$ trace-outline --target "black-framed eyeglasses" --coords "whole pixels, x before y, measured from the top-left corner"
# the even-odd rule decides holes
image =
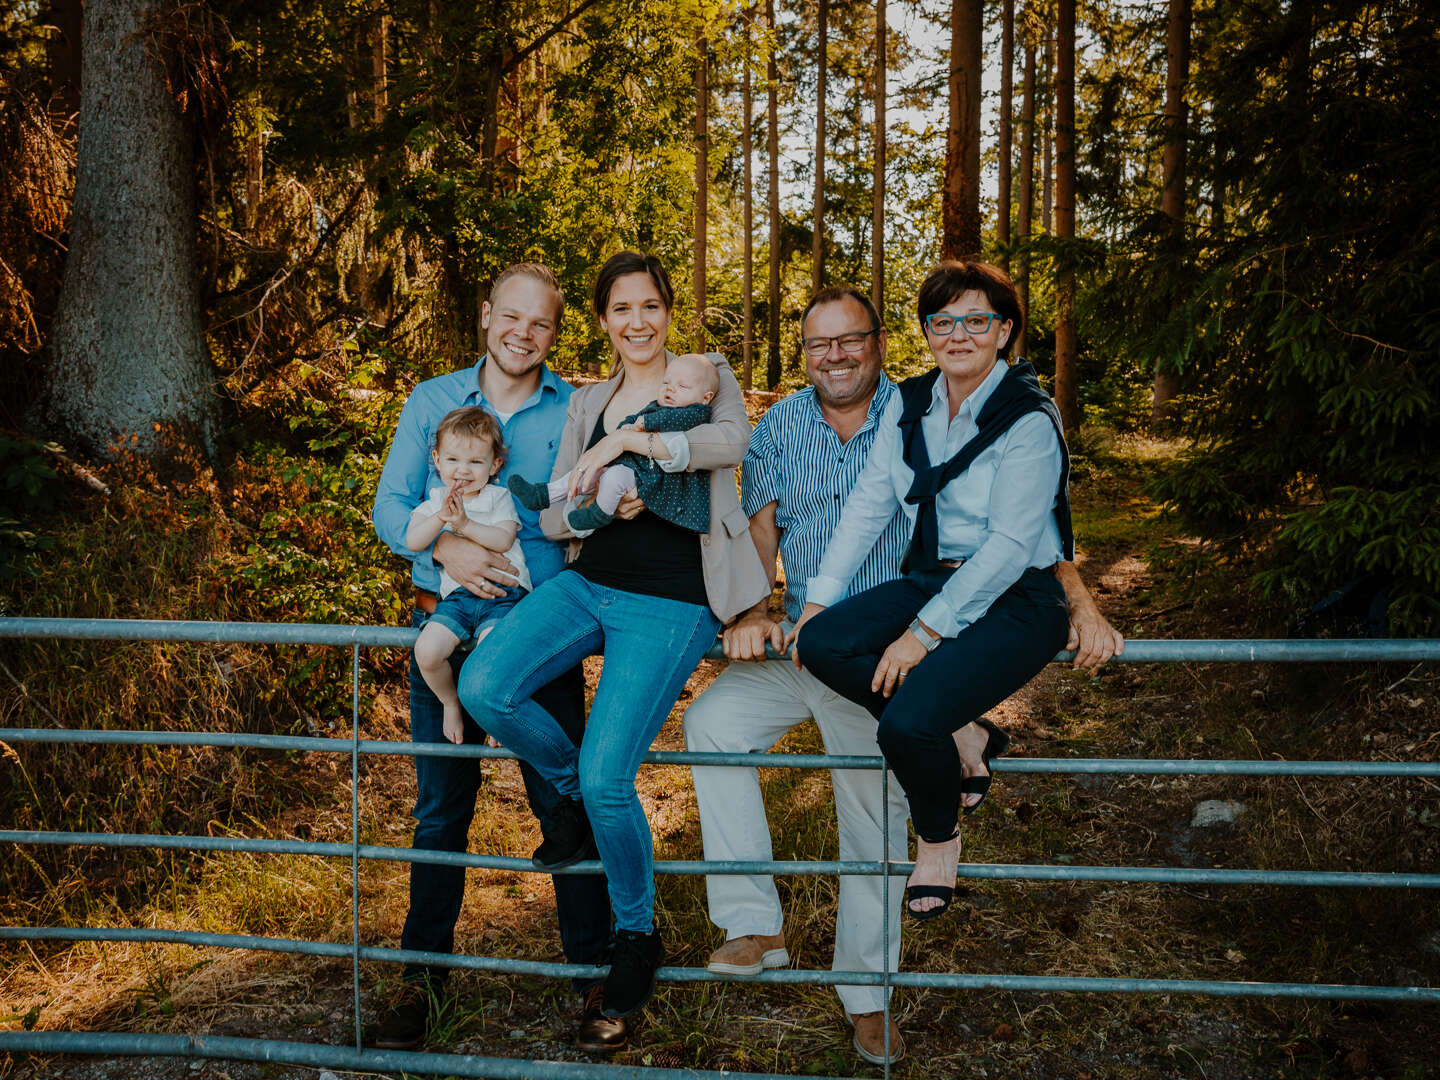
[[[863,351],[867,338],[879,332],[881,328],[877,326],[868,331],[849,333],[832,337],[811,337],[803,340],[802,347],[806,356],[813,359],[819,359],[829,354],[833,345],[837,344],[843,353],[850,355],[857,355]]]
[[[971,312],[959,317],[945,313],[935,313],[924,317],[929,332],[937,336],[947,336],[953,333],[958,325],[970,336],[980,336],[988,333],[994,321],[1003,317],[999,313],[989,312]]]

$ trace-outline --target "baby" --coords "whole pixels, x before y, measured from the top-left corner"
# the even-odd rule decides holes
[[[698,532],[709,530],[710,483],[708,472],[667,472],[648,456],[626,452],[598,474],[593,501],[578,498],[566,511],[566,522],[576,533],[587,533],[610,523],[620,500],[632,490],[641,497],[647,509],[673,524]],[[711,421],[711,402],[719,388],[716,365],[703,354],[687,354],[674,357],[668,364],[658,399],[622,421],[618,428],[657,433],[682,432]],[[547,483],[529,482],[515,474],[508,479],[509,489],[525,507],[538,511],[567,496],[570,472]]]
[[[498,598],[481,598],[471,593],[441,569],[440,600],[418,636],[413,652],[423,677],[443,706],[443,733],[453,744],[463,742],[463,720],[450,659],[458,645],[475,634],[478,642],[532,585],[517,536],[519,523],[509,491],[489,483],[505,462],[505,450],[501,428],[495,417],[477,406],[466,406],[447,413],[437,427],[432,458],[442,486],[432,489],[429,498],[412,511],[405,538],[409,549],[423,552],[446,530],[500,553],[517,568],[517,585]]]

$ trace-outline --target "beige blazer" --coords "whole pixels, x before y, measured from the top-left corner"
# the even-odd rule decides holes
[[[704,580],[710,607],[721,622],[728,622],[769,594],[770,583],[749,533],[749,521],[739,505],[734,471],[744,457],[751,431],[739,385],[723,355],[707,354],[718,367],[719,387],[712,404],[712,422],[685,431],[691,451],[687,471],[710,470],[710,531],[700,537]],[[579,388],[569,400],[567,417],[551,478],[565,475],[579,458],[598,420],[624,379],[624,371],[609,380]],[[540,522],[545,535],[555,540],[572,539],[569,560],[576,558],[580,545],[563,521],[563,505],[556,504],[542,512]]]

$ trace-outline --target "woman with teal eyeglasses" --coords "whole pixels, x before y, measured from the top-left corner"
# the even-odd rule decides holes
[[[902,383],[884,413],[865,469],[850,494],[818,574],[807,583],[807,607],[792,630],[796,661],[837,692],[869,709],[878,719],[878,743],[908,798],[919,849],[907,888],[906,911],[921,921],[944,913],[951,901],[960,848],[958,814],[976,810],[990,788],[990,759],[1006,750],[1009,738],[982,715],[1030,680],[1067,643],[1068,607],[1053,567],[1074,554],[1067,493],[1068,457],[1058,413],[1027,362],[1008,363],[1007,352],[1023,326],[1024,314],[1009,275],[983,262],[945,262],[930,272],[919,290],[918,316],[936,367]],[[900,578],[846,598],[850,580],[898,509],[907,516],[912,537]]]

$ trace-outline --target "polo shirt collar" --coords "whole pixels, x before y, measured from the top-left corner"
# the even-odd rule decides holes
[[[483,400],[483,394],[481,390],[479,376],[488,359],[487,353],[468,371],[465,401]],[[552,394],[558,394],[561,386],[561,380],[543,361],[540,367],[540,384],[538,390],[542,392],[548,389]],[[528,405],[534,402],[536,395],[532,394],[524,404]]]

